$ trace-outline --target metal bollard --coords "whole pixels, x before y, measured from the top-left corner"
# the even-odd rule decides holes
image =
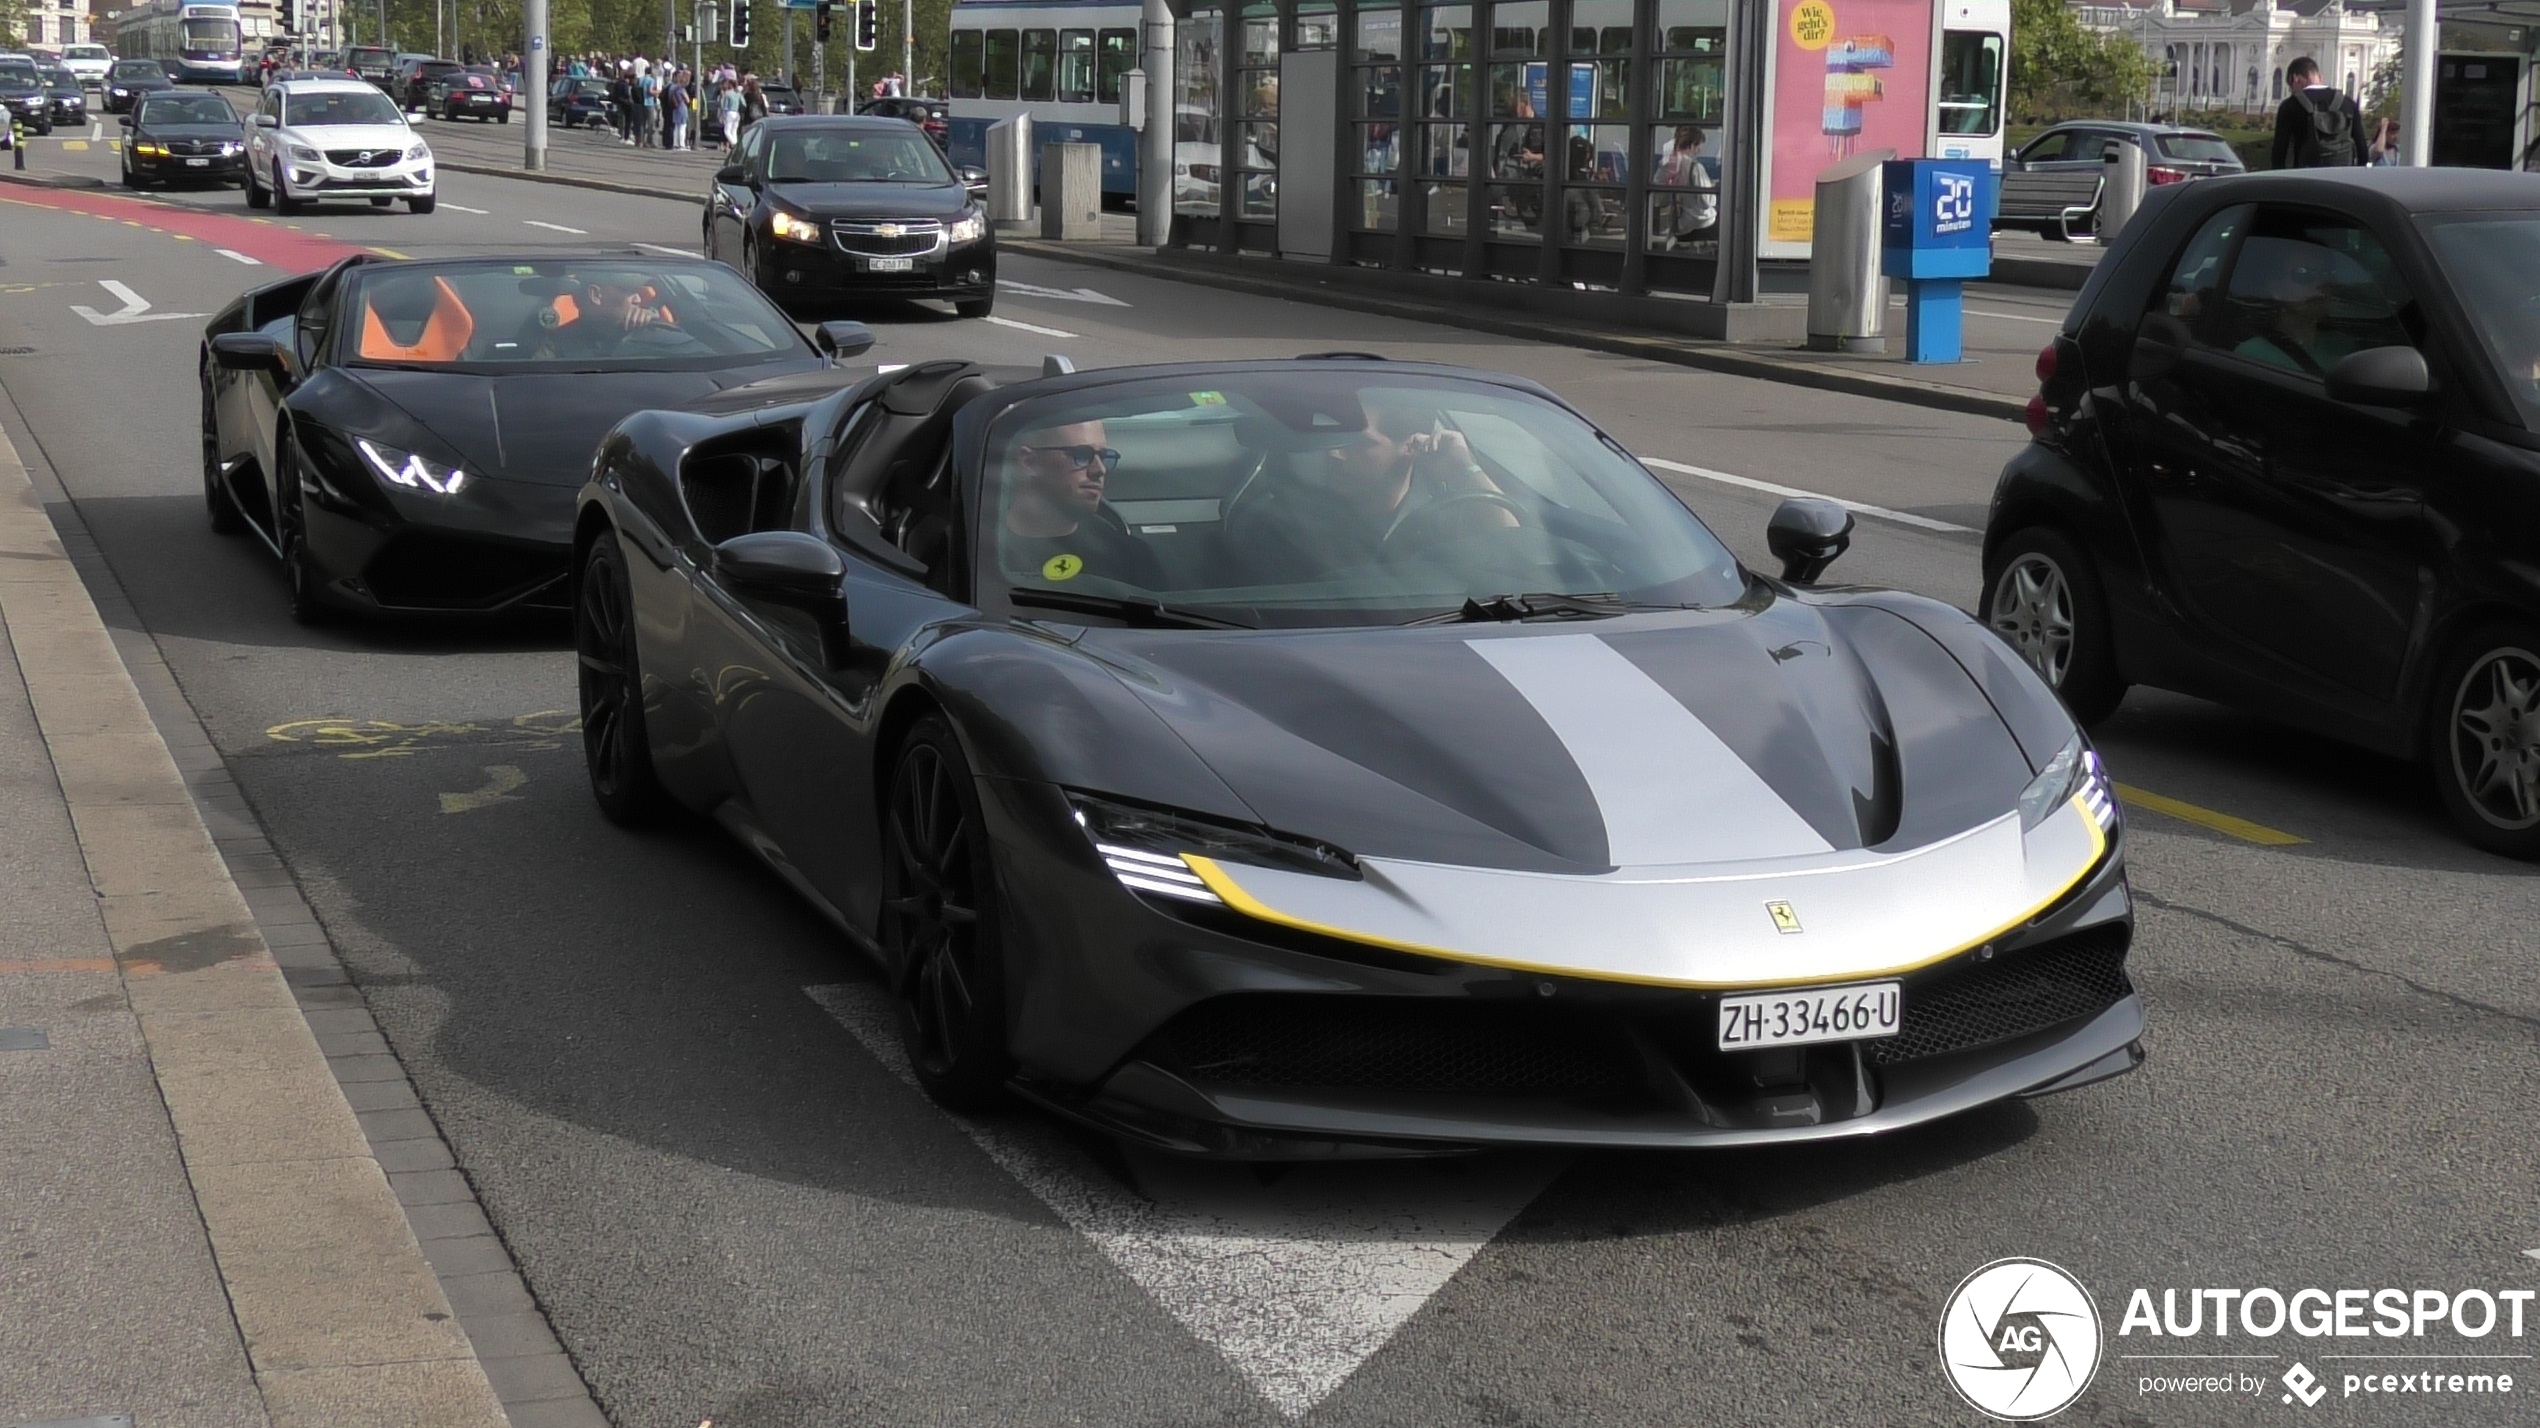
[[[1806,326],[1806,347],[1817,351],[1884,352],[1887,287],[1881,264],[1883,165],[1896,156],[1891,148],[1860,155],[1822,171],[1816,180]]]
[[[990,177],[988,205],[989,217],[999,232],[1027,232],[1034,213],[1034,167],[1035,151],[1032,118],[1027,114],[1018,114],[990,125],[985,142],[985,158]]]

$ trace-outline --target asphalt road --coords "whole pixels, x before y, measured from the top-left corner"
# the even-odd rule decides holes
[[[630,835],[600,821],[581,782],[562,629],[299,629],[268,557],[205,529],[196,471],[195,320],[92,322],[127,307],[112,280],[166,314],[208,314],[241,288],[340,243],[421,255],[695,242],[695,205],[448,174],[435,216],[351,209],[207,230],[188,212],[66,213],[34,191],[0,187],[0,421],[59,479],[321,915],[567,1349],[619,1428],[866,1424],[1608,1424],[1969,1422],[1938,1371],[1933,1332],[1950,1288],[1992,1258],[2042,1256],[2076,1272],[2110,1318],[2109,1365],[2065,1423],[2238,1423],[2302,1412],[2264,1395],[2143,1395],[2133,1354],[2182,1347],[2112,1332],[2134,1286],[2528,1287],[2540,1279],[2531,1092],[2540,1084],[2540,882],[2451,840],[2413,772],[2189,700],[2137,694],[2100,739],[2118,779],[2191,815],[2132,814],[2138,979],[2152,1011],[2148,1064],[2126,1080],[1867,1143],[1759,1153],[1515,1156],[1434,1165],[1305,1169],[1282,1176],[1111,1158],[1025,1115],[957,1124],[904,1083],[869,972],[775,880],[710,828]],[[1354,348],[1508,368],[1547,380],[1641,452],[1686,468],[1835,495],[1918,519],[1865,518],[1839,575],[1971,602],[1981,506],[2020,433],[2004,423],[1012,257],[994,325],[909,306],[870,310],[879,361],[1066,353],[1080,364]],[[2275,1375],[2300,1356],[2405,1351],[2531,1353],[2539,1315],[2523,1340],[2213,1341]],[[2317,1412],[2351,1422],[2528,1422],[2512,1398],[2329,1400]],[[1668,468],[1690,503],[1759,563],[1769,493]],[[247,215],[230,191],[167,196],[175,209]],[[112,165],[103,145],[62,162]]]

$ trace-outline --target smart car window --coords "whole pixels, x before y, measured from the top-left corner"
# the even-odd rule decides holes
[[[2540,432],[2540,295],[2534,292],[2531,274],[2540,271],[2540,213],[2475,213],[2419,219],[2420,224],[2527,428]]]
[[[2221,283],[2224,263],[2254,209],[2249,205],[2237,205],[2221,210],[2206,221],[2187,244],[2155,302],[2155,310],[2177,319],[2192,332],[2201,330],[2216,306],[2215,294]]]
[[[2214,342],[2240,358],[2319,379],[2342,358],[2367,348],[2415,344],[2416,310],[2384,245],[2366,229],[2348,218],[2305,210],[2261,209],[2232,263]]]

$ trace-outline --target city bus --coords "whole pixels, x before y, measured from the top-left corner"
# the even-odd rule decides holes
[[[2010,0],[1943,0],[1944,25],[1935,100],[1935,158],[1985,159],[1999,173],[2004,161],[2005,93],[2010,25]]]
[[[1118,0],[955,0],[951,15],[947,150],[954,163],[984,166],[986,131],[991,124],[1017,114],[1031,115],[1035,147],[1052,143],[1092,143],[1101,147],[1104,195],[1131,198],[1136,194],[1136,135],[1121,122],[1123,76],[1138,65],[1139,4]]]
[[[240,83],[245,75],[238,5],[217,0],[152,0],[115,16],[115,45],[118,58],[155,60],[176,81]]]

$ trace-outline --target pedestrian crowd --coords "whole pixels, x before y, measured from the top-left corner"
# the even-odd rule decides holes
[[[727,62],[710,67],[705,74],[669,58],[593,53],[572,56],[557,66],[553,80],[601,78],[608,86],[612,126],[619,140],[628,146],[681,150],[734,148],[747,127],[772,113],[771,102],[759,76]],[[874,83],[872,93],[877,98],[903,95],[906,81],[896,73]]]

